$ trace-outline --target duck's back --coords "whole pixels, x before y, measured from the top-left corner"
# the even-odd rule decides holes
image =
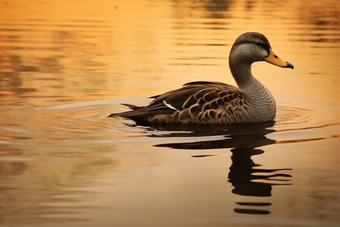
[[[252,107],[237,87],[223,83],[217,82],[198,81],[185,84],[182,88],[170,91],[163,94],[150,97],[155,99],[147,106],[141,107],[125,104],[132,110],[123,113],[113,114],[109,116],[119,116],[132,119],[138,124],[174,123],[187,123],[210,124],[225,124],[246,123],[250,123],[254,122],[252,115]]]

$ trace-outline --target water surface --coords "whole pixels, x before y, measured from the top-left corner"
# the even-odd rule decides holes
[[[336,0],[318,2],[302,1],[269,2],[265,1],[150,1],[103,1],[2,1],[0,5],[0,225],[5,226],[255,226],[340,226],[340,151],[340,94],[339,60],[340,54],[340,6]],[[295,70],[283,69],[261,62],[253,65],[253,74],[271,90],[277,101],[277,117],[275,121],[261,124],[225,126],[142,127],[122,118],[106,118],[111,113],[127,110],[119,103],[147,104],[150,96],[174,89],[189,81],[202,80],[220,81],[236,85],[229,72],[228,57],[231,46],[236,38],[245,31],[259,31],[267,36],[276,54],[295,65]]]

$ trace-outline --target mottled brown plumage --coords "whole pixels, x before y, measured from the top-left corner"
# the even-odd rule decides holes
[[[281,67],[287,67],[294,68],[291,64],[280,59],[272,51],[269,42],[266,37],[259,33],[253,32],[247,32],[238,37],[232,47],[229,59],[229,63],[232,74],[239,88],[219,82],[200,81],[187,83],[181,88],[167,92],[163,94],[150,97],[154,99],[149,105],[142,107],[126,104],[131,110],[126,112],[111,114],[110,117],[122,117],[132,119],[138,124],[177,123],[218,124],[226,124],[249,123],[272,121],[275,118],[276,108],[274,97],[264,85],[252,76],[251,71],[251,64],[256,61],[265,61]]]

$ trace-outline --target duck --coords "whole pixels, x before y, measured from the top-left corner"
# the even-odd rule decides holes
[[[138,125],[167,124],[224,124],[229,125],[233,124],[256,123],[274,121],[276,114],[276,102],[273,95],[267,87],[252,75],[251,69],[253,62],[264,61],[279,67],[295,69],[293,65],[277,56],[273,51],[268,39],[262,34],[257,32],[247,32],[242,34],[237,38],[232,46],[229,57],[229,67],[232,75],[238,87],[221,82],[209,81],[195,81],[184,84],[181,88],[169,91],[162,94],[149,97],[153,99],[147,106],[138,106],[130,104],[123,104],[131,110],[123,112],[110,114],[109,117],[120,117],[133,120]]]

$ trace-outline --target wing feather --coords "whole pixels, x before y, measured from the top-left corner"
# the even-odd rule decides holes
[[[186,117],[193,117],[193,115],[198,117],[211,118],[219,117],[222,115],[215,111],[220,107],[232,115],[234,114],[234,108],[238,105],[243,105],[245,101],[244,98],[238,88],[234,86],[218,82],[197,81],[184,84],[184,86],[179,89],[170,91],[163,94],[152,96],[153,99],[149,105],[140,107],[128,104],[123,104],[129,107],[132,111],[109,115],[112,116],[119,116],[129,118],[139,123],[147,122],[150,117],[161,115],[170,115],[176,112],[180,113],[175,115],[180,119]]]

